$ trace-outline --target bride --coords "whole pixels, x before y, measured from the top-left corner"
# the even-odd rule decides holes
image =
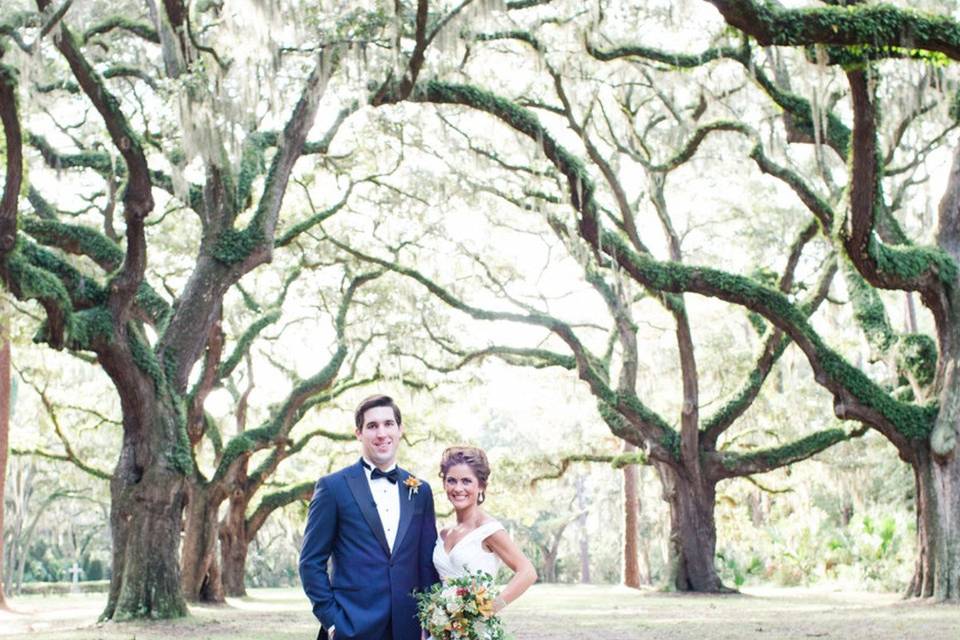
[[[500,523],[482,510],[480,506],[484,501],[490,470],[485,453],[477,447],[455,446],[445,450],[442,456],[440,474],[445,492],[456,512],[456,525],[441,530],[433,554],[433,562],[442,581],[481,571],[496,577],[501,561],[515,573],[494,602],[494,613],[498,612],[525,592],[538,579],[535,568]]]

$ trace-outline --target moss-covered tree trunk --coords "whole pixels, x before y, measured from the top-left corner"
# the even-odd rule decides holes
[[[192,602],[219,603],[225,602],[218,551],[219,521],[218,511],[225,497],[225,491],[218,485],[211,486],[195,481],[188,482],[187,499],[185,510],[184,533],[181,554],[181,582],[185,599]]]
[[[716,528],[714,515],[715,495],[715,482],[705,479],[700,485],[691,479],[689,475],[669,465],[656,464],[664,490],[664,499],[670,506],[669,565],[666,587],[671,590],[713,593],[730,591],[723,584],[715,568]]]
[[[184,494],[184,475],[169,454],[177,449],[178,420],[172,402],[154,402],[141,403],[122,393],[124,439],[118,463],[111,481],[111,523],[113,538],[112,573],[108,602],[102,618],[118,621],[141,618],[168,618],[186,615],[186,605],[180,589],[180,572],[178,554]]]
[[[960,144],[954,148],[954,155],[948,182],[939,204],[937,238],[938,248],[951,260],[936,281],[936,286],[921,290],[921,298],[932,313],[937,329],[936,373],[932,387],[936,392],[937,411],[929,436],[921,441],[911,440],[912,450],[908,453],[902,444],[897,446],[902,458],[911,463],[915,475],[917,519],[917,546],[914,576],[906,595],[955,602],[960,601],[960,452],[957,447],[960,440],[960,302],[957,295],[960,288],[960,278],[956,265],[960,265]],[[868,106],[873,105],[871,101],[861,100]],[[851,81],[851,85],[855,90],[859,86]]]
[[[295,502],[306,502],[312,497],[315,486],[311,480],[262,496],[255,510],[248,514],[248,507],[267,476],[262,466],[255,471],[249,479],[246,474],[246,462],[237,465],[228,508],[220,526],[221,559],[223,570],[223,581],[227,596],[239,597],[246,595],[244,579],[249,546],[256,538],[260,530],[273,512]],[[294,449],[302,449],[297,444]]]
[[[251,482],[248,476],[249,456],[241,456],[234,464],[230,473],[231,480],[227,508],[223,518],[219,523],[220,557],[223,587],[226,594],[232,597],[246,597],[245,582],[245,574],[248,546],[256,532],[258,526],[250,527],[247,520],[247,507],[260,484],[256,481]],[[256,474],[260,478],[267,477],[266,473]]]
[[[242,490],[236,490],[231,494],[227,511],[223,520],[220,525],[220,543],[223,584],[227,596],[241,597],[246,595],[245,584],[245,569],[248,552],[248,545],[251,540],[247,535],[246,518],[246,512],[248,501],[247,495]]]
[[[185,511],[183,546],[181,552],[182,582],[184,594],[189,602],[224,603],[226,596],[241,597],[246,595],[244,581],[247,546],[245,513],[249,498],[240,487],[230,492],[228,510],[221,521],[219,515],[221,507],[228,496],[227,483],[205,484],[192,480],[189,484],[187,505]]]
[[[917,546],[914,575],[905,596],[929,598],[944,601],[960,601],[960,458],[955,452],[945,460],[936,458],[924,447],[919,447],[912,462],[916,479],[917,535]]]

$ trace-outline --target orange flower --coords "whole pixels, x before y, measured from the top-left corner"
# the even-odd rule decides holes
[[[493,601],[489,599],[486,599],[481,602],[478,598],[477,606],[478,612],[486,618],[491,618],[494,614],[494,608]]]
[[[414,494],[418,493],[420,487],[422,483],[419,479],[412,475],[410,475],[405,479],[403,483],[408,489],[408,500],[411,499]]]

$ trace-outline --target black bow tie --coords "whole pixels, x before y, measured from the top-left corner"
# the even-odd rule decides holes
[[[378,468],[372,468],[370,479],[375,480],[381,478],[387,479],[390,483],[395,484],[398,482],[398,468],[396,467],[387,472],[385,472]],[[364,460],[363,466],[370,469],[369,465]]]
[[[384,472],[378,468],[374,468],[371,473],[371,480],[375,480],[379,478],[384,478],[393,484],[396,484],[398,481],[398,471],[396,467],[387,472]]]

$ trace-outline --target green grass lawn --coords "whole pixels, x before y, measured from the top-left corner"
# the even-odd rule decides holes
[[[890,640],[921,637],[925,640],[957,640],[960,636],[960,606],[902,602],[898,596],[831,589],[747,589],[741,594],[725,596],[681,595],[603,586],[537,585],[504,612],[506,626],[517,640],[647,640],[758,639],[770,640],[810,638]],[[301,593],[295,589],[253,589],[249,598],[233,599],[224,607],[193,607],[191,618],[174,621],[96,625],[95,621],[104,603],[103,595],[33,596],[11,601],[19,613],[0,613],[0,637],[42,640],[143,640],[169,638],[190,638],[198,640],[279,640],[316,638],[317,626]]]

